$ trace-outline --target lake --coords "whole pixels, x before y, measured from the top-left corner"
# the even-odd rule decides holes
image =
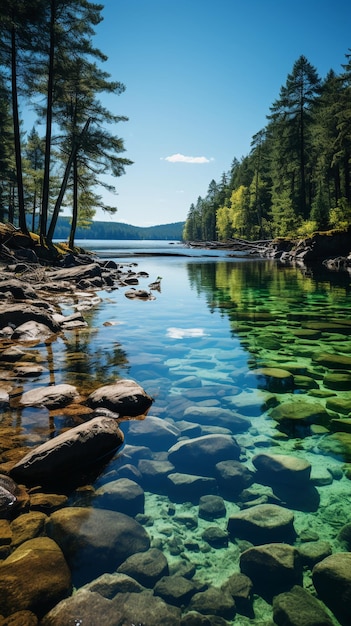
[[[148,284],[161,276],[160,289],[151,291],[155,299],[144,301],[125,297],[126,288],[98,293],[101,301],[84,313],[88,328],[66,334],[51,345],[54,370],[46,378],[23,381],[24,390],[38,385],[67,382],[85,391],[126,377],[137,381],[155,400],[144,422],[122,422],[126,446],[109,462],[87,491],[91,496],[83,500],[93,509],[102,507],[93,492],[126,477],[142,487],[144,500],[135,517],[149,535],[151,546],[164,554],[170,573],[184,573],[199,585],[219,588],[240,570],[241,554],[261,540],[254,530],[229,530],[238,524],[236,516],[257,506],[279,506],[293,515],[294,538],[289,542],[277,526],[277,535],[266,533],[275,542],[291,543],[304,554],[303,587],[313,591],[311,556],[308,561],[306,545],[311,544],[324,555],[346,551],[338,533],[350,522],[351,498],[351,356],[350,275],[285,266],[276,261],[229,257],[226,251],[191,250],[175,242],[80,242],[76,244],[149,275],[139,279],[139,288],[148,289]],[[216,614],[235,624],[264,624],[272,619],[271,600],[257,591],[248,609],[248,603],[235,618],[214,606]],[[47,413],[24,410],[15,416],[30,446],[47,438]],[[182,452],[182,444],[208,435],[212,447]],[[69,423],[67,415],[56,413],[52,420],[57,433]],[[231,456],[220,450],[234,439],[240,452]],[[70,495],[70,506],[82,506],[82,489]],[[214,496],[212,513],[206,510],[206,498],[199,509],[200,496]],[[90,580],[101,573],[99,563],[91,565]],[[78,571],[76,587],[86,582],[84,573]],[[115,510],[127,511],[127,497]],[[185,610],[193,607],[188,599],[182,602]],[[284,465],[279,465],[275,455],[283,455]],[[73,310],[68,303],[63,308],[65,315]],[[229,461],[229,466],[216,467],[222,460]],[[43,358],[48,358],[45,346],[41,347]]]

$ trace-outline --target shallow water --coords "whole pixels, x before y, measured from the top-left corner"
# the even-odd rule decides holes
[[[234,435],[242,450],[241,461],[252,470],[252,457],[261,452],[290,454],[311,462],[314,491],[309,501],[294,494],[287,505],[294,513],[297,534],[313,530],[321,540],[329,541],[333,551],[341,551],[337,536],[341,527],[350,521],[351,483],[343,473],[345,462],[351,463],[351,448],[320,449],[320,442],[330,435],[324,424],[298,426],[278,423],[272,416],[272,410],[286,403],[320,403],[325,408],[331,397],[351,400],[351,386],[345,389],[331,388],[325,375],[337,370],[317,360],[322,353],[350,356],[351,351],[350,278],[345,274],[318,274],[282,266],[275,262],[227,258],[221,251],[219,257],[200,256],[198,250],[191,256],[148,256],[141,259],[130,248],[125,259],[108,244],[101,253],[122,263],[137,263],[133,269],[149,273],[149,278],[140,279],[141,289],[161,275],[161,290],[153,292],[155,299],[150,301],[130,300],[124,296],[125,289],[98,293],[102,301],[84,314],[89,328],[68,333],[50,345],[35,346],[32,350],[48,369],[39,378],[18,381],[24,390],[40,385],[67,382],[86,393],[119,377],[135,379],[155,399],[149,415],[159,417],[184,430],[184,413],[189,406],[230,410],[236,417],[250,420],[251,427]],[[161,549],[171,565],[185,559],[196,566],[196,579],[218,587],[239,569],[240,542],[230,541],[227,547],[214,548],[201,535],[208,526],[218,526],[225,531],[228,517],[241,509],[240,499],[225,500],[226,516],[214,522],[199,519],[197,502],[182,501],[149,482],[145,495],[146,526],[152,545]],[[47,411],[26,409],[11,416],[12,424],[21,435],[23,444],[36,445],[48,437]],[[294,385],[278,389],[256,374],[262,366],[287,370],[294,376]],[[94,482],[95,489],[117,477],[124,464],[132,462],[121,450]],[[271,608],[262,598],[255,598],[255,618],[236,617],[235,624],[261,623],[271,618]],[[201,434],[220,433],[233,434],[229,423],[202,419],[200,425]],[[68,416],[55,411],[50,424],[56,434],[71,423]],[[167,448],[157,443],[154,449],[147,439],[154,461],[167,459]],[[122,424],[126,444],[141,445],[141,439],[128,434],[130,424]],[[328,409],[331,417],[349,419],[349,413],[338,413],[334,408]],[[61,305],[65,314],[75,309],[71,302]],[[351,365],[346,365],[337,372],[351,372]],[[310,585],[310,572],[305,571],[306,586]],[[266,491],[262,485],[255,489],[260,496]],[[330,481],[324,477],[328,468]]]

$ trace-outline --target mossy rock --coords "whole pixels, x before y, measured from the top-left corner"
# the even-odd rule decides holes
[[[285,402],[271,410],[270,415],[273,419],[279,423],[286,422],[293,422],[307,425],[314,424],[320,424],[326,426],[329,424],[331,417],[322,404],[315,402],[311,402],[296,400],[298,401]]]
[[[349,415],[351,412],[351,399],[349,398],[334,397],[328,399],[326,403],[327,409],[334,411],[343,415]]]
[[[351,464],[351,433],[345,432],[336,432],[323,438],[318,445],[318,447],[322,452],[335,457],[340,458],[346,462]]]
[[[300,328],[302,329],[297,329],[292,331],[292,333],[296,338],[304,340],[304,339],[311,340],[318,340],[321,336],[321,332],[318,330],[311,329],[307,328]]]
[[[319,386],[317,382],[312,378],[308,376],[298,375],[294,377],[294,385],[296,389],[306,390],[315,389],[319,389]]]
[[[275,367],[265,367],[253,371],[253,373],[258,379],[257,385],[259,389],[264,389],[273,393],[282,393],[292,391],[294,387],[294,378],[290,372],[286,370]]]
[[[330,427],[332,431],[338,432],[342,432],[351,433],[351,418],[340,418],[338,419],[332,419],[330,423]]]
[[[351,390],[351,373],[347,372],[330,372],[323,378],[323,383],[327,388],[340,391],[347,391]]]
[[[343,354],[325,353],[320,353],[322,354],[317,354],[313,356],[313,361],[319,365],[321,365],[330,369],[335,369],[339,370],[342,369],[351,370],[351,357]]]

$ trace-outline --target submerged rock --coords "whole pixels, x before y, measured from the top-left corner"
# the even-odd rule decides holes
[[[281,543],[271,543],[250,548],[242,553],[240,557],[240,566],[241,572],[245,574],[252,580],[254,587],[254,591],[269,601],[276,595],[283,591],[288,591],[294,585],[302,585],[302,566],[298,552],[294,547]]]
[[[227,528],[230,535],[234,537],[245,539],[256,545],[271,542],[292,541],[296,535],[293,524],[294,520],[294,514],[290,511],[277,505],[271,504],[261,504],[241,511],[230,516],[228,520]]]
[[[170,448],[168,452],[168,459],[175,467],[181,471],[194,473],[206,476],[211,476],[214,472],[215,466],[218,462],[229,459],[238,459],[241,451],[240,447],[232,436],[228,435],[221,435],[211,434],[179,442]]]
[[[311,464],[304,459],[298,457],[287,455],[261,453],[254,456],[252,461],[257,471],[257,477],[259,482],[263,482],[269,484],[274,484],[276,483],[294,485],[300,485],[308,483],[310,479],[311,469]]]
[[[144,509],[145,497],[143,489],[135,482],[127,478],[122,478],[107,483],[95,491],[94,506],[101,508],[118,511],[134,518],[138,513],[144,513]]]
[[[131,554],[148,550],[150,543],[149,536],[143,527],[132,518],[124,514],[108,510],[79,507],[68,507],[55,512],[51,515],[47,524],[47,534],[60,546],[71,569],[73,578],[77,586],[87,583],[104,573],[115,571]]]
[[[214,615],[222,617],[226,619],[234,619],[236,611],[235,603],[232,596],[227,592],[222,589],[214,587],[210,587],[206,590],[198,593],[193,596],[189,605],[189,610],[198,612],[207,615]]]
[[[319,597],[331,610],[343,626],[347,626],[350,624],[351,606],[351,553],[336,553],[329,556],[317,564],[312,571],[312,580]]]
[[[29,610],[41,616],[54,606],[71,592],[71,579],[70,572],[61,550],[55,542],[47,537],[41,537],[27,541],[17,548],[0,566],[0,612],[6,616],[20,610]]]
[[[161,551],[155,548],[152,548],[146,551],[133,554],[124,561],[117,569],[118,573],[123,573],[133,578],[143,586],[149,588],[153,588],[158,580],[165,576],[168,576],[169,572],[167,559]]]
[[[320,601],[319,601],[306,590],[300,586],[296,585],[290,591],[279,594],[273,600],[273,613],[274,623],[280,626],[301,626],[302,624],[307,626],[333,626],[333,622]]]

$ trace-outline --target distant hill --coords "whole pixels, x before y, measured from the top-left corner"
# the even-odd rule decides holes
[[[182,234],[185,222],[179,222],[148,227],[139,227],[119,222],[103,221],[93,221],[89,228],[77,228],[76,233],[76,239],[111,240],[111,239],[122,240],[167,240],[182,241]],[[55,231],[55,239],[64,240],[68,239],[70,228],[70,218],[66,217],[59,217]]]

